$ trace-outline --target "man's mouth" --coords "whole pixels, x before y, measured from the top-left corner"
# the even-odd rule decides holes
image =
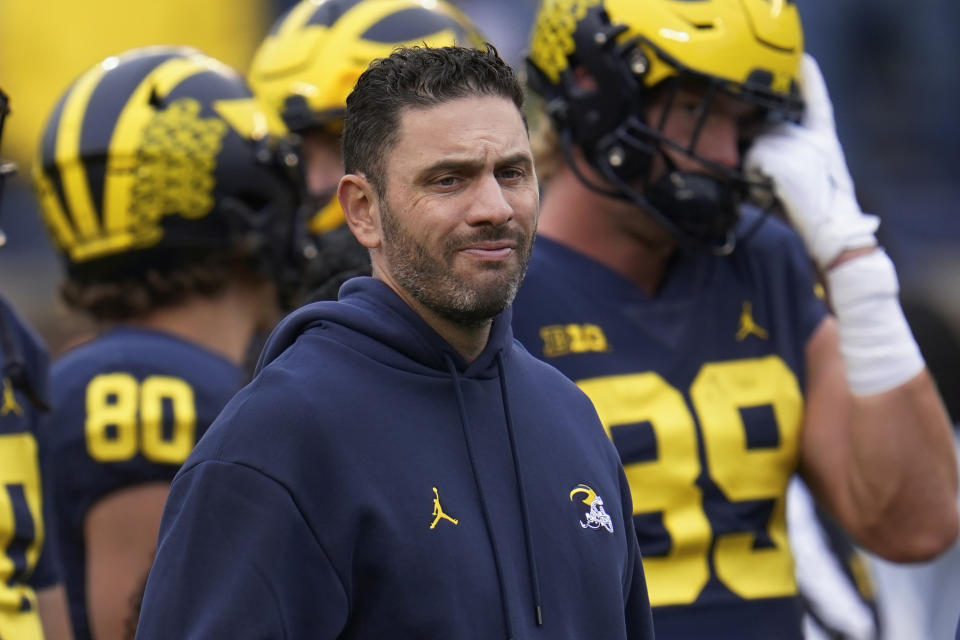
[[[461,248],[460,252],[479,259],[486,260],[501,260],[506,258],[515,252],[516,243],[511,240],[498,240],[494,241],[485,241],[475,242]]]

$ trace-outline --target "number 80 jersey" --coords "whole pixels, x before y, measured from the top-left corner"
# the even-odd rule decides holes
[[[86,608],[86,564],[84,524],[91,507],[112,492],[147,482],[170,482],[205,430],[247,378],[243,370],[221,356],[165,333],[133,328],[117,328],[66,353],[53,366],[51,380],[53,400],[53,452],[57,471],[54,499],[58,520],[59,547],[75,639],[90,639]]]
[[[801,613],[785,522],[786,487],[797,466],[802,417],[805,344],[826,313],[816,294],[808,258],[795,235],[775,220],[768,220],[730,256],[721,257],[702,252],[678,250],[656,295],[652,298],[609,268],[548,238],[538,237],[526,279],[514,304],[513,332],[529,351],[564,372],[590,397],[621,458],[632,492],[634,515],[658,638],[801,639]]]

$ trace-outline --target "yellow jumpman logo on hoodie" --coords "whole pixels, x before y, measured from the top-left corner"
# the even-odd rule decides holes
[[[433,530],[437,525],[441,519],[446,519],[456,525],[458,524],[458,520],[451,517],[444,512],[440,504],[437,487],[433,487],[433,491],[435,495],[433,512],[432,514],[435,518],[429,528]]]

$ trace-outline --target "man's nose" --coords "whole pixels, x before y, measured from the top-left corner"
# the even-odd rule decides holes
[[[514,215],[514,208],[508,197],[504,187],[495,175],[489,174],[480,178],[477,182],[472,202],[469,207],[468,224],[485,224],[500,225],[510,221]]]

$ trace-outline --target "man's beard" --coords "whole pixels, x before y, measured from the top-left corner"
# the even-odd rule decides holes
[[[458,325],[469,328],[480,327],[507,308],[512,302],[525,275],[533,243],[533,233],[527,236],[520,231],[503,227],[483,226],[470,233],[447,237],[437,251],[441,255],[436,255],[418,241],[400,224],[387,205],[385,198],[380,198],[382,228],[384,236],[384,254],[396,283],[407,291],[420,303],[438,315]],[[500,262],[478,263],[478,269],[497,272],[493,278],[471,278],[456,271],[456,259],[461,248],[477,242],[504,240],[514,241],[517,261],[509,265]]]

